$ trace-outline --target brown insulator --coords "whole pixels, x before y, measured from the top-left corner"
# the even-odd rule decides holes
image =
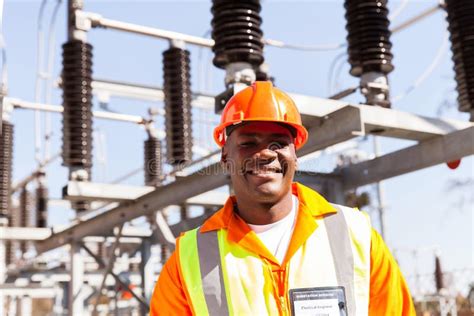
[[[474,2],[471,0],[445,0],[446,5],[448,28],[450,33],[451,47],[453,54],[452,58],[454,63],[455,77],[457,84],[459,111],[471,113],[470,121],[474,122]]]
[[[359,77],[364,73],[375,72],[386,74],[390,73],[395,68],[392,64],[393,55],[391,51],[392,45],[390,39],[391,33],[389,29],[389,24],[387,4],[387,0],[345,0],[344,6],[346,10],[346,22],[349,62],[351,66],[350,74]]]
[[[32,197],[26,187],[21,189],[20,196],[19,219],[19,226],[22,227],[30,227],[31,225],[31,220],[32,206],[33,208],[32,201]],[[25,253],[27,250],[28,246],[27,242],[23,241],[21,242],[20,243],[20,247],[21,253]]]
[[[47,221],[48,213],[47,215],[48,205],[48,189],[42,184],[41,184],[37,187],[36,192],[36,226],[40,228],[44,228],[47,227]]]
[[[244,0],[240,1],[224,0],[213,0],[211,11],[213,15],[211,23],[212,27],[212,37],[215,42],[213,49],[215,55],[213,60],[214,66],[224,69],[229,63],[243,62],[248,63],[256,68],[264,62],[263,51],[264,44],[262,40],[263,34],[261,27],[262,19],[260,16],[261,6],[259,0]]]
[[[12,165],[13,143],[13,134],[14,130],[13,125],[9,122],[3,119],[2,124],[2,133],[0,136],[0,142],[1,146],[0,151],[0,216],[10,216],[11,196]]]
[[[168,261],[169,254],[169,250],[167,246],[163,244],[161,246],[161,251],[160,255],[161,261],[162,264],[166,263],[167,259]]]
[[[435,259],[435,283],[437,292],[438,292],[443,288],[444,288],[443,276],[443,272],[441,266],[441,264],[439,256],[436,256]]]
[[[176,47],[172,47],[163,52],[164,83],[165,105],[165,119],[167,152],[167,159],[170,164],[175,165],[186,164],[192,160],[192,126],[191,97],[190,64],[189,51]]]
[[[161,142],[158,138],[150,136],[144,143],[144,165],[145,185],[150,186],[158,186],[161,184],[163,172],[162,167],[163,163],[162,156],[162,146]]]
[[[63,46],[63,64],[62,77],[63,99],[63,148],[62,152],[63,164],[68,167],[78,167],[87,170],[89,173],[92,166],[92,88],[91,84],[92,80],[92,46],[79,40],[73,40],[66,42]]]

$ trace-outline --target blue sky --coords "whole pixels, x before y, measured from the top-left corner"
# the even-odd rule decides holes
[[[405,274],[411,283],[415,267],[414,254],[408,250],[418,248],[438,248],[441,252],[443,267],[447,270],[474,268],[473,227],[473,186],[449,192],[447,188],[452,180],[473,180],[473,158],[464,158],[461,166],[454,171],[440,165],[388,180],[383,183],[387,208],[386,220],[388,245],[394,250]],[[308,44],[344,43],[346,34],[342,1],[264,1],[262,12],[264,37],[295,44]],[[169,47],[166,41],[106,30],[92,30],[87,37],[94,47],[94,78],[100,78],[162,86],[162,51]],[[210,1],[85,1],[85,10],[99,13],[108,18],[201,36],[210,29]],[[9,96],[33,102],[37,59],[37,19],[40,1],[5,1],[3,29],[7,49],[9,80]],[[402,94],[431,64],[443,42],[446,26],[444,13],[440,11],[392,37],[395,70],[389,76],[393,97]],[[328,71],[333,58],[345,50],[311,52],[265,47],[265,57],[278,86],[287,91],[321,97],[329,96]],[[94,181],[109,182],[142,164],[142,142],[147,137],[143,129],[128,123],[97,121],[93,125],[105,140],[103,150],[106,154],[107,168],[94,167]],[[394,109],[435,117],[444,102],[455,103],[456,95],[451,50],[447,46],[438,65],[427,79],[416,89],[393,105]],[[14,181],[22,178],[35,168],[34,151],[34,117],[31,111],[18,110],[12,115],[15,126]],[[216,94],[224,90],[223,71],[212,66],[212,54],[209,50],[188,46],[191,53],[193,90]],[[148,107],[163,107],[149,102],[111,98],[110,107],[120,112],[146,116]],[[51,197],[60,197],[62,186],[66,183],[67,171],[58,160],[47,169]],[[56,33],[54,78],[58,78],[61,68],[61,46],[66,37],[64,2],[55,27]],[[403,11],[391,22],[393,26],[418,13],[435,5],[437,0],[408,1]],[[217,117],[196,112],[194,117],[208,122],[195,127],[195,135],[200,138],[199,145],[215,149],[208,132]],[[434,268],[433,250],[419,250],[418,272],[431,273]],[[349,65],[345,62],[336,76],[339,90],[356,84],[358,80],[348,74]],[[51,152],[55,153],[61,149],[61,117],[53,113],[52,118],[54,132]],[[51,223],[65,223],[73,215],[69,210],[55,207],[50,210],[49,219]],[[381,139],[382,151],[386,153],[407,146],[411,142]],[[334,157],[324,157],[317,160],[315,171],[329,171],[334,164]],[[468,115],[451,108],[442,113],[443,117],[468,121]],[[44,22],[46,31],[55,1],[50,0],[46,9]],[[52,104],[61,104],[61,90],[53,89]],[[127,183],[138,185],[143,183],[143,174],[129,179]],[[389,8],[394,12],[402,2],[390,1]],[[357,94],[347,99],[356,103],[364,100]],[[371,151],[371,142],[361,142],[361,148]],[[157,127],[163,129],[163,120],[158,118]],[[372,214],[374,224],[377,228],[376,214]],[[96,99],[94,107],[99,109]],[[460,277],[455,275],[456,284]],[[98,155],[95,151],[96,166]]]

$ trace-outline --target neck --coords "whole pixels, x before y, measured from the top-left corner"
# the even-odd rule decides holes
[[[273,223],[278,221],[282,219],[290,213],[292,209],[293,205],[292,194],[291,189],[288,193],[279,200],[275,202],[262,202],[248,201],[244,199],[239,199],[238,195],[236,197],[238,209],[238,215],[246,222],[250,224],[260,225],[264,225]]]

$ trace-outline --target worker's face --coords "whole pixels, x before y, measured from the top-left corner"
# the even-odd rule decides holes
[[[238,198],[258,202],[276,202],[291,191],[291,184],[293,180],[297,163],[293,137],[290,131],[282,125],[270,122],[250,122],[237,128],[230,134],[222,151],[221,161],[226,170],[230,175],[234,191]]]

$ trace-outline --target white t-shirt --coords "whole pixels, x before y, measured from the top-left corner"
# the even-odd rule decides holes
[[[293,199],[292,209],[289,214],[282,219],[274,223],[263,225],[248,224],[249,226],[256,234],[267,248],[275,257],[280,263],[284,260],[293,232],[295,226],[298,208],[298,198],[293,195]]]

